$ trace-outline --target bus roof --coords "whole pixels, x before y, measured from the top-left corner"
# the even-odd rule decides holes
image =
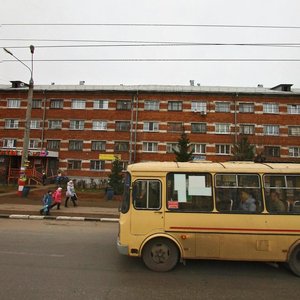
[[[260,163],[235,161],[227,162],[196,161],[192,161],[190,162],[144,162],[128,165],[128,171],[131,172],[195,172],[224,172],[228,173],[229,172],[261,173],[300,173],[300,164],[292,163]]]

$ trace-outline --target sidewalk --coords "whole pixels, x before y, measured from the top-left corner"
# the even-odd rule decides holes
[[[101,203],[93,206],[93,201],[89,201],[85,199],[85,201],[79,201],[79,205],[74,208],[71,202],[68,207],[61,206],[59,211],[55,206],[50,213],[50,217],[43,217],[49,219],[82,219],[89,220],[102,221],[99,219],[107,219],[107,221],[118,221],[119,215],[118,208],[112,207],[99,207]],[[27,198],[17,197],[15,191],[7,193],[0,193],[0,217],[4,218],[5,217],[17,218],[18,215],[21,218],[43,218],[40,214],[39,210],[40,210],[42,206],[40,201],[33,201],[29,196],[27,200]],[[35,192],[40,191],[42,192],[49,187],[40,187],[35,189]],[[102,200],[102,205],[104,206],[105,202]]]

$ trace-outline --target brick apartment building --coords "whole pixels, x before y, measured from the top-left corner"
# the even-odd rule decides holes
[[[172,150],[176,145],[183,130],[187,133],[194,150],[194,158],[221,162],[232,159],[232,147],[241,134],[247,135],[249,141],[255,148],[256,154],[262,153],[267,161],[290,162],[300,162],[300,89],[292,89],[292,84],[281,84],[273,88],[265,88],[261,86],[254,88],[185,86],[152,86],[148,85],[134,86],[113,85],[109,86],[88,86],[83,84],[68,86],[55,84],[46,86],[35,86],[32,109],[29,151],[29,169],[34,170],[40,175],[43,168],[49,176],[55,175],[60,168],[67,176],[80,179],[93,178],[97,180],[107,178],[111,168],[111,158],[117,154],[126,168],[127,163],[146,161],[172,161],[175,157]],[[0,180],[12,182],[16,177],[16,171],[20,168],[27,103],[28,88],[18,81],[14,81],[11,86],[0,84]]]

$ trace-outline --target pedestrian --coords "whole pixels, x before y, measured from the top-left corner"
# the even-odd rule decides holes
[[[40,209],[40,214],[48,215],[50,214],[50,210],[52,202],[52,192],[50,189],[43,197],[42,202],[43,200],[43,206],[41,210]]]
[[[59,169],[56,179],[56,186],[59,187],[61,186],[63,179],[62,173]]]
[[[50,209],[51,209],[56,206],[57,206],[57,210],[60,210],[60,207],[62,199],[62,188],[60,187],[58,187],[56,191],[52,194],[52,199],[53,197],[54,202],[51,206]]]
[[[74,184],[72,180],[70,180],[69,182],[68,180],[67,187],[65,203],[65,207],[68,207],[68,201],[71,199],[75,208],[77,205],[76,200],[77,202],[77,196],[75,191]]]
[[[45,171],[43,169],[42,174],[42,184],[45,185],[46,183],[47,176]]]

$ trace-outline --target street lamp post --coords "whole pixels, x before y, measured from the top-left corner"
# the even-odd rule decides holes
[[[30,134],[31,113],[32,109],[33,91],[34,86],[33,75],[33,59],[34,49],[35,49],[33,45],[30,45],[31,59],[31,68],[24,63],[24,62],[19,59],[11,52],[5,48],[3,48],[5,52],[12,56],[18,61],[24,65],[30,72],[29,88],[28,93],[28,97],[26,114],[25,125],[23,143],[23,149],[21,159],[21,163],[20,178],[24,176],[26,170],[28,159],[28,150]]]

